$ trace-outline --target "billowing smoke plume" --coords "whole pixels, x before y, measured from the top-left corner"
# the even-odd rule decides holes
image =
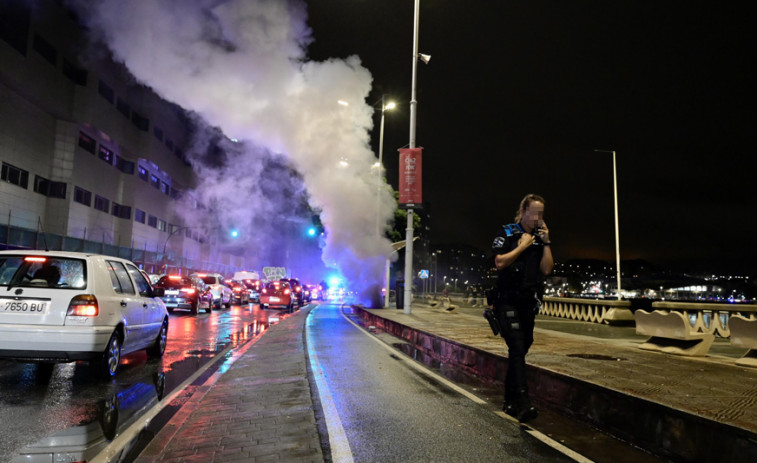
[[[196,114],[213,127],[218,127],[228,138],[240,140],[233,162],[227,162],[224,169],[210,168],[200,169],[205,180],[198,193],[204,198],[223,199],[230,210],[242,209],[248,218],[225,217],[241,226],[250,226],[277,206],[260,188],[263,165],[281,154],[298,174],[286,182],[294,191],[299,180],[304,186],[302,193],[313,210],[319,212],[326,231],[322,254],[323,263],[337,267],[360,290],[381,280],[384,259],[392,253],[389,241],[378,237],[377,226],[383,229],[392,216],[395,205],[389,186],[380,184],[372,166],[376,159],[368,146],[374,108],[364,103],[370,89],[371,76],[356,57],[318,62],[307,61],[306,48],[313,38],[306,22],[306,7],[301,1],[263,0],[130,0],[81,1],[77,6],[91,22],[88,26],[107,43],[116,60],[124,62],[134,76],[166,99]],[[260,229],[249,229],[247,233],[260,235]],[[285,220],[287,211],[277,211]],[[350,105],[338,105],[340,99]],[[269,227],[264,233],[276,233]]]

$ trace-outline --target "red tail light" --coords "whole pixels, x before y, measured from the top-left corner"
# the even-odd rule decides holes
[[[284,294],[288,295],[289,293],[290,295],[290,290],[288,289],[287,288],[284,292]]]
[[[23,259],[27,262],[45,262],[47,259],[44,257],[36,257],[28,256],[30,257],[26,257]]]
[[[186,293],[190,295],[194,294],[196,291],[196,289],[194,288],[181,288],[181,290],[179,291]]]
[[[296,286],[295,289],[296,292],[301,292],[301,288],[300,286]]]
[[[99,315],[99,309],[96,297],[93,295],[78,295],[71,300],[67,311],[67,316],[88,316],[92,317]]]
[[[172,275],[168,277],[170,278],[168,279],[173,280],[180,280],[182,277],[179,275]]]
[[[233,290],[233,291],[239,293],[237,292],[241,292],[241,288],[237,287],[236,286]]]

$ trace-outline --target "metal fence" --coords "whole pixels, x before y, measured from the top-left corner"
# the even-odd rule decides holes
[[[165,253],[115,245],[111,244],[38,231],[8,225],[0,228],[0,249],[10,250],[23,249],[42,249],[103,254],[122,258],[130,260],[149,273],[161,274],[166,273],[188,274],[197,271],[217,273],[228,275],[243,269],[231,265],[186,258],[169,251]]]

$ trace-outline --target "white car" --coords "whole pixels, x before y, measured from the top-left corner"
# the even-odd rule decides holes
[[[143,349],[152,357],[162,357],[166,347],[169,315],[162,300],[163,288],[153,288],[140,270],[130,261],[116,257],[74,252],[28,250],[0,251],[0,358],[46,364],[83,360],[89,361],[94,372],[108,379],[117,373],[122,355]]]
[[[208,286],[213,296],[213,300],[212,307],[220,309],[223,307],[230,308],[234,297],[232,289],[227,284],[225,279],[221,274],[215,273],[194,273],[189,276],[192,277],[198,277]]]

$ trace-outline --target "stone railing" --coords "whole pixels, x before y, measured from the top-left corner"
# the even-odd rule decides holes
[[[749,320],[757,320],[757,304],[751,304],[705,303],[687,302],[676,302],[660,301],[652,303],[652,310],[671,311],[682,313],[685,318],[690,322],[692,332],[712,334],[724,338],[730,338],[731,334],[729,324],[730,316],[738,314]]]
[[[549,297],[545,297],[543,303],[541,314],[557,317],[604,324],[611,324],[628,323],[634,320],[633,314],[630,309],[631,301],[604,300],[569,298]]]

